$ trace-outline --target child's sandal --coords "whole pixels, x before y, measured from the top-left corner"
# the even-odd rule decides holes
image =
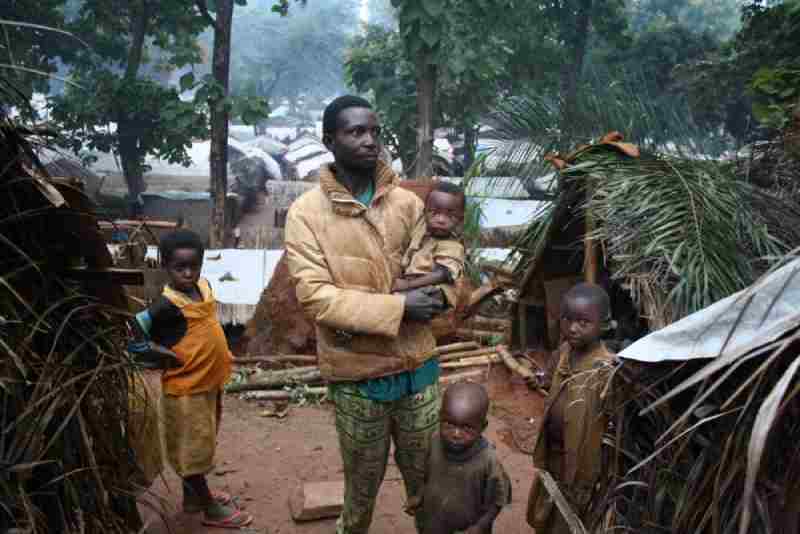
[[[204,511],[206,507],[204,503],[195,501],[190,498],[184,498],[183,505],[183,509],[184,513],[198,513]],[[224,506],[235,505],[235,500],[230,494],[219,491],[212,491],[212,498],[214,499],[215,503]]]
[[[204,519],[202,524],[209,527],[233,529],[239,529],[247,526],[252,523],[254,517],[236,508],[232,514],[225,518],[216,520],[208,519]]]

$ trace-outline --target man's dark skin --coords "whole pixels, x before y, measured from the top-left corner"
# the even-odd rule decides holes
[[[374,181],[381,144],[380,136],[381,130],[377,116],[370,108],[350,107],[341,111],[337,117],[336,131],[332,134],[325,134],[322,141],[335,157],[336,179],[356,197],[364,193]],[[405,293],[404,318],[408,320],[427,322],[443,309],[444,304],[441,291],[435,288],[421,288]]]

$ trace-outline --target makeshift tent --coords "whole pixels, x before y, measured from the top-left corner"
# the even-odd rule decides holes
[[[800,437],[800,379],[800,259],[789,257],[788,262],[747,289],[688,316],[636,342],[620,354],[621,364],[607,388],[614,400],[608,407],[613,414],[614,427],[605,438],[604,475],[595,489],[589,509],[581,512],[588,532],[624,531],[651,534],[667,532],[764,534],[797,533],[800,528],[800,458],[796,445]]]

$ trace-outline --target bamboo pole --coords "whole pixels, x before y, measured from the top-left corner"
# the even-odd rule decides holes
[[[476,328],[480,330],[497,331],[503,332],[506,330],[511,328],[511,319],[506,319],[488,318],[479,316],[475,316],[468,319],[465,323],[465,328]]]
[[[584,214],[585,220],[584,253],[584,276],[587,283],[595,284],[597,282],[598,266],[598,257],[595,240],[591,237],[595,229],[595,220],[591,208],[587,207]],[[586,181],[587,185],[587,202],[592,194],[592,189],[591,178],[587,177]]]
[[[465,328],[460,328],[456,330],[456,336],[467,339],[472,339],[478,341],[488,340],[494,337],[500,336],[501,338],[505,339],[505,333],[503,333],[492,331],[481,330]]]
[[[270,400],[274,401],[291,400],[295,394],[291,391],[281,390],[277,390],[273,391],[262,391],[259,393],[258,400]],[[322,396],[327,393],[327,387],[310,387],[303,390],[303,395]]]
[[[300,373],[293,373],[279,372],[271,373],[271,375],[282,373],[278,376],[271,376],[260,379],[257,381],[231,385],[226,388],[226,392],[233,393],[258,390],[271,389],[297,384],[305,384],[317,382],[321,380],[321,375],[318,368],[313,368]]]
[[[468,350],[473,350],[481,348],[476,342],[472,341],[467,342],[462,342],[445,345],[437,347],[434,353],[435,356],[440,356],[444,354],[461,351]]]
[[[482,377],[486,374],[484,370],[476,370],[474,371],[467,371],[453,374],[446,376],[440,378],[440,384],[445,385],[451,384],[457,382],[474,378]]]
[[[457,352],[446,354],[440,357],[439,358],[440,363],[474,357],[487,355],[491,354],[496,353],[496,347],[487,347],[476,350],[461,352]]]
[[[500,362],[501,358],[496,354],[491,354],[486,356],[482,356],[455,361],[446,362],[440,364],[440,367],[444,369],[453,369],[469,367],[490,365],[491,364]]]
[[[504,364],[511,372],[520,376],[524,379],[528,386],[534,389],[543,395],[547,397],[547,392],[538,386],[535,373],[517,361],[505,347],[501,345],[496,348]]]
[[[274,364],[295,363],[302,363],[317,364],[317,356],[311,355],[264,355],[262,356],[253,356],[234,358],[233,363],[236,364],[245,364],[268,363]]]

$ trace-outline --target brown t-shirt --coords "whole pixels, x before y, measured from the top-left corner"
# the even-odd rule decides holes
[[[438,435],[433,438],[427,462],[425,485],[422,491],[421,502],[416,512],[417,526],[420,534],[452,534],[465,530],[474,524],[494,506],[503,507],[511,502],[511,481],[497,457],[494,446],[483,438],[470,449],[457,457],[446,452]]]

